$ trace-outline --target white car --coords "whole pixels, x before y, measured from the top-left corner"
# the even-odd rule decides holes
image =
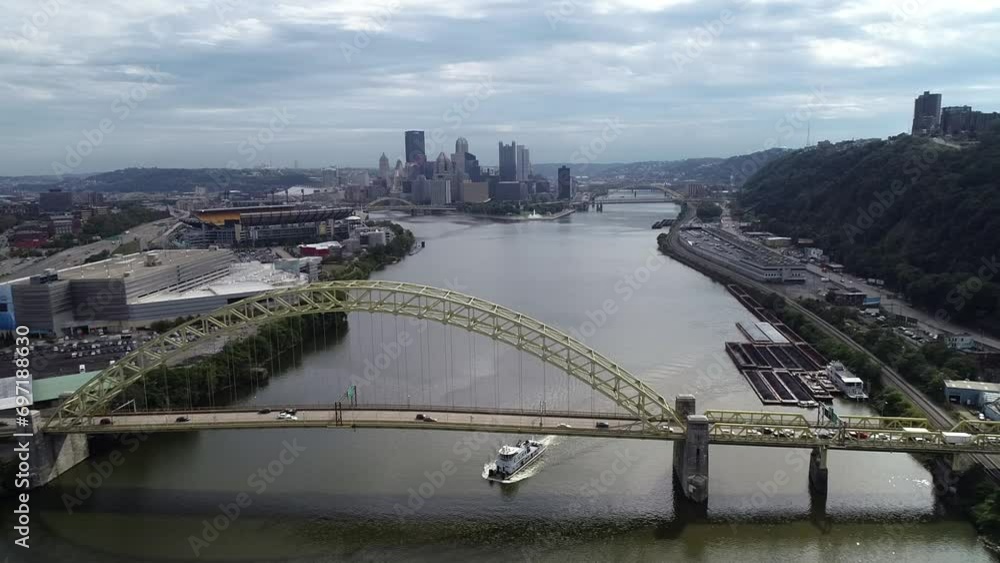
[[[572,426],[568,424],[564,423],[561,423],[557,425],[558,428],[562,428],[567,429],[572,428]]]
[[[278,420],[282,420],[297,421],[299,420],[297,416],[295,415],[284,412],[281,412],[277,417]]]

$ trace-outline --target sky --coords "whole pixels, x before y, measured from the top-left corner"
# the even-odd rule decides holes
[[[424,129],[430,157],[454,151],[455,137],[465,137],[482,164],[496,164],[498,140],[528,145],[532,162],[619,162],[743,154],[776,146],[801,147],[808,141],[884,137],[909,130],[914,97],[926,89],[944,94],[943,103],[1000,112],[1000,6],[996,1],[884,0],[595,0],[337,0],[5,0],[0,24],[0,175],[84,173],[135,166],[183,167],[326,166],[376,166],[383,151],[393,163],[404,155],[403,130]]]

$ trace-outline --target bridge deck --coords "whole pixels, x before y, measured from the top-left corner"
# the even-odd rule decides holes
[[[120,414],[81,420],[80,424],[50,428],[46,432],[67,433],[179,432],[230,429],[309,428],[359,428],[412,429],[523,434],[544,434],[635,439],[680,440],[684,438],[682,429],[663,424],[653,430],[627,415],[576,413],[517,414],[508,412],[468,412],[481,409],[422,409],[415,407],[399,409],[360,406],[352,409],[341,409],[339,424],[336,409],[312,408],[299,410],[296,421],[278,419],[276,412],[258,414],[257,410],[222,410],[216,411]],[[1000,436],[977,436],[972,442],[964,444],[947,444],[931,437],[914,440],[897,430],[863,437],[851,436],[845,431],[824,437],[818,433],[828,428],[791,428],[780,434],[777,428],[766,434],[749,425],[714,422],[710,435],[710,444],[764,447],[802,448],[821,447],[842,450],[912,453],[1000,453]],[[417,420],[415,412],[432,417],[434,421]],[[596,428],[596,420],[607,420],[609,428]],[[181,415],[188,417],[187,423],[175,421]],[[99,424],[102,417],[110,420],[112,424]]]

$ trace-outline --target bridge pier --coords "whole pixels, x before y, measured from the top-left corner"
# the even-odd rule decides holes
[[[708,498],[709,468],[708,461],[709,431],[710,423],[707,417],[695,414],[695,398],[691,395],[679,395],[675,401],[675,408],[679,416],[687,422],[685,438],[674,443],[673,458],[673,472],[680,490],[687,499],[696,503],[706,503]]]
[[[828,451],[826,447],[817,447],[812,449],[810,457],[809,474],[809,483],[810,489],[815,495],[826,496],[828,489],[828,478],[827,457]]]
[[[32,410],[31,415],[31,427],[32,435],[30,439],[29,450],[31,458],[30,487],[35,488],[45,485],[89,457],[89,449],[88,438],[86,434],[46,434],[42,432],[43,421],[40,412]]]

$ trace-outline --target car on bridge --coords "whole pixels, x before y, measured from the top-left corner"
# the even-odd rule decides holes
[[[295,421],[299,420],[296,415],[286,411],[283,411],[277,415],[277,420],[286,420]]]
[[[191,421],[190,420],[190,418],[186,416],[178,416],[175,420],[175,422],[179,423],[183,423]]]
[[[602,421],[598,421],[597,423],[596,421],[595,427],[599,429],[609,429],[610,425],[606,422]]]

